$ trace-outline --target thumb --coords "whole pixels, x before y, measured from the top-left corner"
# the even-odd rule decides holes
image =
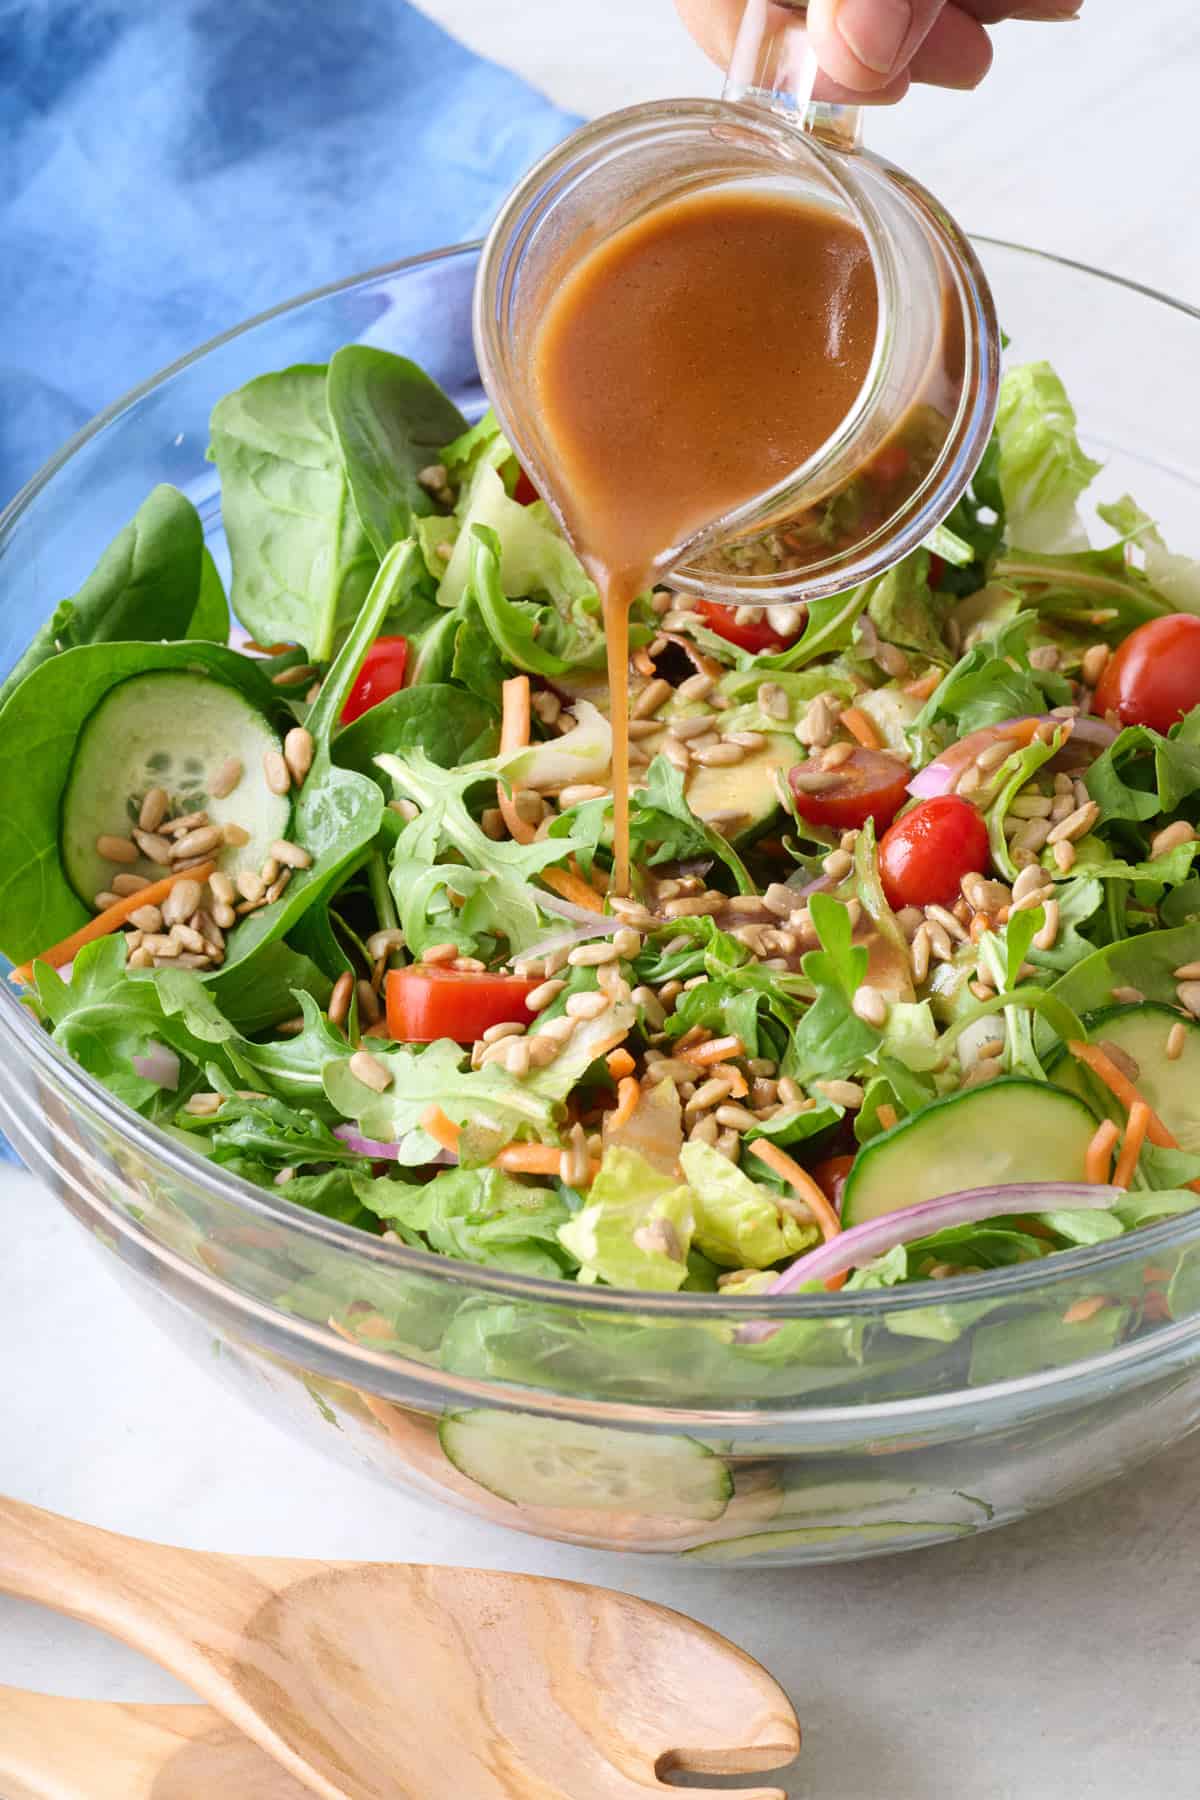
[[[843,87],[863,93],[873,93],[905,69],[944,9],[945,0],[809,0],[808,28],[814,53],[824,72]]]

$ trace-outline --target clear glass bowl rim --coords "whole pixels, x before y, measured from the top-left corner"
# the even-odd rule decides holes
[[[595,1314],[634,1312],[647,1319],[787,1320],[861,1314],[876,1317],[929,1305],[928,1291],[738,1297],[644,1293],[638,1290],[590,1288],[539,1277],[502,1273],[375,1238],[355,1227],[314,1214],[233,1174],[218,1172],[112,1096],[44,1034],[5,982],[0,985],[0,1032],[13,1052],[26,1057],[70,1092],[72,1099],[178,1176],[239,1205],[249,1216],[366,1258],[380,1267],[470,1285],[473,1290]],[[131,406],[210,352],[274,318],[373,281],[457,257],[478,257],[481,239],[384,264],[288,299],[222,332],[132,388],[73,435],[0,512],[0,542],[39,493],[79,449]],[[1052,1259],[955,1279],[952,1299],[1017,1298],[1047,1282],[1051,1260],[1055,1280],[1127,1259],[1132,1239],[1125,1235],[1104,1244],[1056,1253]],[[1080,261],[1004,239],[971,233],[971,242],[1070,270],[1142,296],[1200,322],[1200,308],[1147,285]],[[1135,1243],[1148,1256],[1200,1242],[1200,1210],[1138,1230]],[[1025,1388],[1067,1380],[1148,1349],[1146,1343],[1129,1345],[1060,1370],[996,1386]],[[1195,1321],[1182,1321],[1149,1341],[1157,1350],[1194,1327]],[[258,1312],[262,1304],[220,1283],[226,1294]],[[394,1359],[355,1345],[365,1361],[387,1363]],[[892,1402],[884,1410],[890,1412],[918,1402]],[[155,1251],[174,1261],[168,1248],[154,1241]],[[303,1330],[303,1320],[289,1318],[289,1326]]]

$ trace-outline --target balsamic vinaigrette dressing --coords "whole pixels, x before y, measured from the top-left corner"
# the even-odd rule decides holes
[[[534,395],[572,538],[603,599],[611,698],[615,892],[629,891],[628,615],[631,602],[693,532],[786,478],[832,436],[853,406],[869,369],[877,327],[878,295],[869,250],[861,231],[832,212],[761,190],[718,189],[657,206],[586,254],[553,294],[538,325],[532,352]]]

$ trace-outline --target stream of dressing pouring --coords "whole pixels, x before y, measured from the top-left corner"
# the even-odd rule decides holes
[[[566,509],[581,556],[602,597],[611,706],[613,817],[613,891],[620,896],[629,892],[629,757],[628,696],[629,614],[634,598],[670,567],[664,546],[681,543],[734,506],[746,502],[802,462],[817,443],[794,443],[792,459],[784,458],[740,486],[731,474],[720,492],[714,487],[709,504],[690,510],[679,502],[673,515],[663,514],[659,536],[631,559],[615,514],[606,528],[600,507],[580,503],[582,452],[575,468],[560,436],[560,456],[567,475],[563,486],[576,491]],[[803,26],[804,5],[794,0],[748,0],[728,71],[723,97],[730,102],[765,101],[798,120],[808,111],[818,72]],[[571,352],[563,315],[570,315],[571,295],[584,307],[589,273],[619,260],[620,245],[652,238],[654,220],[672,212],[679,221],[706,202],[704,193],[651,211],[593,250],[572,271],[546,314],[549,322],[539,329],[534,355],[545,420],[553,415],[552,380],[555,344],[564,363]],[[825,354],[832,369],[841,342],[836,326],[826,332]],[[587,388],[572,369],[573,390],[577,395]],[[828,216],[823,222],[831,244],[836,233]],[[838,421],[830,421],[818,435],[822,440]],[[818,209],[793,207],[793,217],[803,209],[816,218]],[[813,344],[821,355],[813,320]],[[565,416],[569,406],[558,394]]]

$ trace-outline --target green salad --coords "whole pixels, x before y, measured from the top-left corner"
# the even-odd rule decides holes
[[[879,1288],[977,1273],[1109,1239],[1198,1205],[1200,1126],[1200,566],[1172,553],[1132,498],[1101,506],[1091,534],[1080,507],[1098,468],[1081,450],[1069,398],[1045,364],[1006,375],[994,438],[970,491],[933,540],[876,581],[810,605],[726,608],[665,586],[638,598],[631,618],[632,894],[611,895],[613,808],[605,643],[598,593],[490,415],[471,425],[416,364],[356,345],[329,361],[264,375],[219,402],[211,421],[231,570],[228,598],[192,503],[159,486],[0,687],[2,946],[42,1027],[116,1098],[215,1166],[310,1210],[423,1250],[519,1274],[664,1294]]]

